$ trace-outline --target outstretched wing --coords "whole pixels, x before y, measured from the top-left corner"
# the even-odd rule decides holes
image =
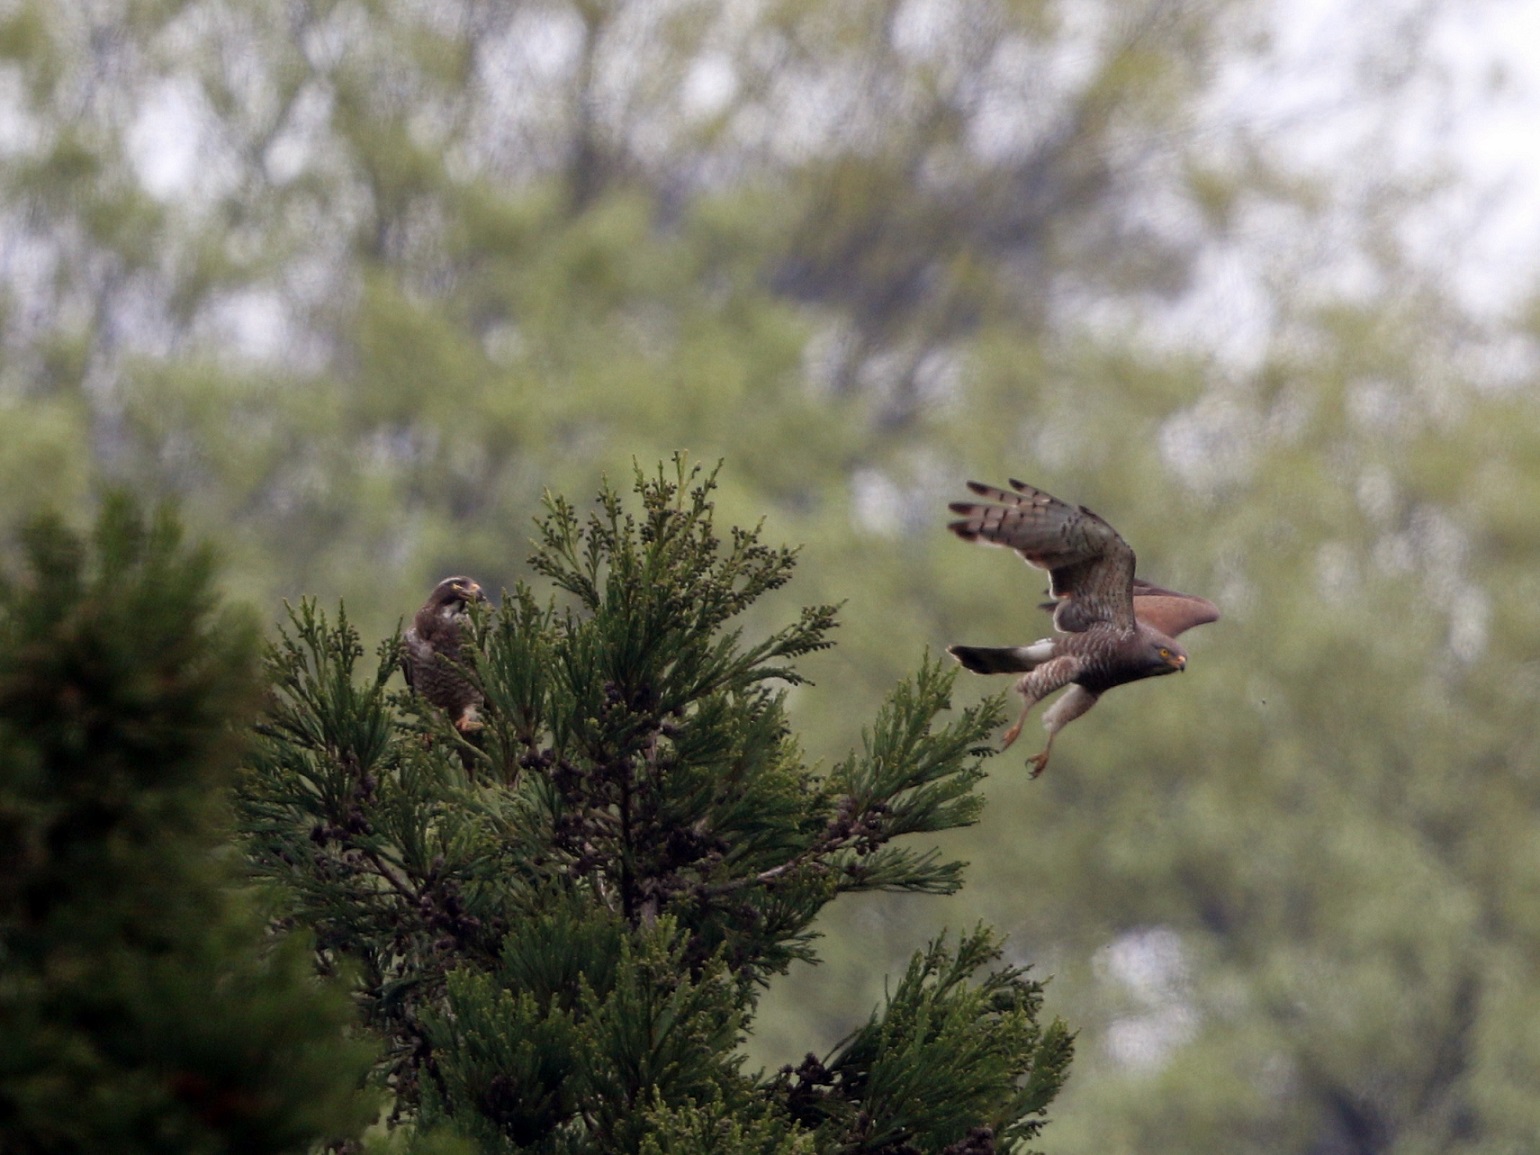
[[[949,508],[962,517],[948,526],[959,538],[1015,549],[1029,564],[1049,571],[1052,595],[1061,603],[1055,608],[1055,623],[1062,631],[1079,632],[1100,621],[1127,630],[1134,627],[1135,611],[1132,589],[1136,555],[1110,524],[1084,507],[1073,507],[1043,491],[1012,478],[1013,493],[972,481],[967,482],[970,491],[989,500],[985,503],[953,502]]]
[[[1207,599],[1162,588],[1136,578],[1132,588],[1134,613],[1137,620],[1151,626],[1168,637],[1175,638],[1187,629],[1219,620],[1221,615],[1217,606]]]

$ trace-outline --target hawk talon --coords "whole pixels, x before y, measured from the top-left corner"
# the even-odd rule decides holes
[[[1027,761],[1033,768],[1028,778],[1035,780],[1045,771],[1049,758],[1049,750],[1047,748],[1039,754],[1028,758]]]

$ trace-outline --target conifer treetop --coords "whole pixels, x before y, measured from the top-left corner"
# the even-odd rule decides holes
[[[719,535],[713,524],[715,475],[676,459],[651,478],[637,469],[629,500],[606,484],[586,517],[561,497],[548,495],[530,568],[554,587],[544,598],[521,582],[490,607],[472,606],[460,662],[482,695],[481,729],[468,734],[423,700],[391,689],[399,640],[382,643],[371,670],[352,623],[302,601],[268,656],[272,694],[243,792],[243,823],[252,860],[290,896],[286,917],[315,929],[323,969],[355,968],[366,1021],[389,1041],[378,1073],[414,1134],[458,1133],[489,1151],[690,1150],[686,1106],[713,1111],[768,1150],[898,1150],[924,1134],[937,1151],[976,1132],[1020,1139],[1033,1132],[1069,1061],[1069,1035],[1036,1023],[1041,988],[1012,967],[968,979],[999,957],[985,931],[962,938],[954,953],[934,944],[881,1013],[816,1073],[747,1076],[738,1051],[765,981],[797,961],[815,961],[813,919],[839,895],[864,889],[948,894],[961,885],[963,865],[918,842],[922,835],[974,822],[988,736],[1001,717],[998,699],[942,720],[953,676],[930,658],[891,694],[854,751],[825,774],[808,767],[784,713],[786,687],[804,682],[794,660],[829,645],[836,607],[814,606],[755,638],[748,609],[791,578],[796,551],[763,544],[760,526]],[[942,1108],[883,1090],[890,1075],[915,1080],[931,1061],[953,1063],[979,1090]],[[893,1013],[912,998],[947,1010],[898,1034]]]

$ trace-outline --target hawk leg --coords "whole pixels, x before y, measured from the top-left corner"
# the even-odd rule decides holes
[[[1081,659],[1073,655],[1064,655],[1043,663],[1023,676],[1017,681],[1015,689],[1024,698],[1024,704],[1017,721],[1004,735],[1001,748],[1003,753],[1019,736],[1031,709],[1045,697],[1069,683],[1081,673]],[[1042,756],[1046,765],[1046,750]]]
[[[1048,736],[1047,743],[1041,753],[1028,759],[1033,768],[1030,776],[1035,779],[1042,774],[1046,767],[1056,733],[1069,723],[1089,710],[1100,697],[1078,684],[1072,684],[1067,692],[1044,714],[1043,723]]]
[[[1000,752],[1005,752],[1019,736],[1032,707],[1037,703],[1038,699],[1024,695],[1026,700],[1022,710],[1016,722],[1003,735]]]

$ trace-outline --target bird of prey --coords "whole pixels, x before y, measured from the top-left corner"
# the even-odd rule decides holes
[[[468,624],[467,604],[486,600],[481,587],[469,577],[455,575],[438,583],[404,635],[401,665],[408,687],[432,704],[444,710],[457,730],[465,734],[480,728],[477,712],[483,697],[463,669],[461,654],[464,627]]]
[[[1219,609],[1206,599],[1161,588],[1135,577],[1135,552],[1107,522],[1085,507],[1075,507],[1013,478],[1012,493],[970,480],[967,487],[986,502],[953,502],[949,508],[961,517],[948,526],[961,539],[1012,548],[1030,565],[1049,571],[1052,618],[1058,634],[1023,646],[996,648],[952,646],[947,650],[967,669],[980,674],[1023,673],[1015,688],[1025,701],[1020,717],[1004,736],[1002,751],[1016,739],[1033,705],[1065,685],[1070,688],[1042,717],[1048,740],[1043,751],[1030,759],[1035,779],[1046,768],[1055,733],[1088,711],[1107,690],[1131,681],[1182,671],[1189,659],[1175,638],[1189,628],[1219,619]]]

